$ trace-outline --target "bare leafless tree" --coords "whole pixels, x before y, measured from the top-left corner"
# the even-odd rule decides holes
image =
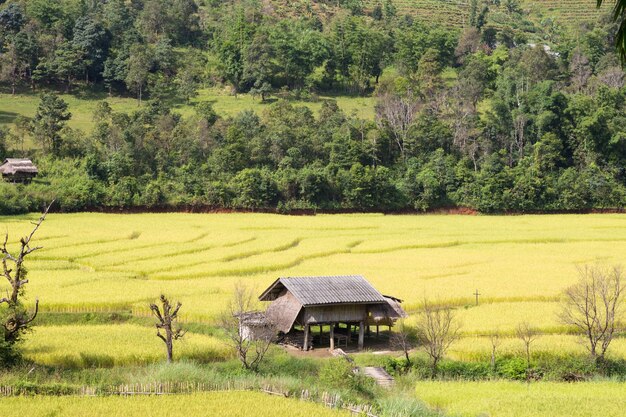
[[[491,346],[491,364],[492,372],[495,372],[496,368],[496,356],[497,350],[501,344],[502,341],[498,332],[497,331],[490,333],[489,338]]]
[[[449,306],[433,304],[427,300],[424,300],[417,327],[421,342],[422,347],[429,356],[431,360],[432,372],[432,378],[436,376],[438,364],[445,355],[450,346],[457,340],[459,336],[460,326],[455,318],[453,309]]]
[[[409,132],[418,113],[422,105],[417,96],[411,90],[403,94],[386,91],[379,95],[376,107],[376,121],[379,126],[389,129],[398,147],[403,160],[406,162],[406,148]]]
[[[573,51],[570,59],[571,87],[575,93],[583,93],[592,75],[592,70],[589,59],[583,52],[581,48],[577,47]]]
[[[621,89],[624,86],[625,74],[623,69],[620,66],[616,65],[605,69],[598,74],[597,78],[601,85],[605,85],[611,88]]]
[[[532,326],[527,322],[523,322],[518,325],[516,330],[516,334],[519,339],[523,342],[526,356],[527,367],[527,371],[530,370],[531,364],[531,347],[532,343],[536,341],[539,336],[537,329]],[[528,371],[527,376],[528,378]]]
[[[157,332],[157,336],[165,343],[167,352],[167,360],[169,364],[173,359],[173,343],[174,341],[182,338],[186,332],[176,325],[178,314],[182,305],[179,301],[174,305],[172,305],[165,295],[161,295],[159,299],[161,303],[160,307],[155,303],[150,304],[150,309],[157,320],[156,326]]]
[[[390,343],[392,348],[400,350],[404,353],[408,366],[411,367],[411,362],[409,352],[416,346],[418,341],[416,328],[410,325],[403,319],[400,319],[396,324],[390,338]]]
[[[276,333],[275,326],[260,312],[254,288],[245,285],[239,281],[235,286],[232,298],[219,320],[219,325],[226,334],[230,344],[244,368],[256,372],[264,359],[271,345],[275,339]],[[246,323],[251,325],[252,331],[243,331]]]
[[[560,317],[563,323],[576,327],[580,332],[592,357],[603,359],[606,352],[615,334],[619,322],[624,316],[624,294],[625,286],[622,268],[618,266],[609,267],[593,266],[585,266],[579,269],[579,281],[574,285],[568,288],[565,293],[566,297],[565,303]]]
[[[6,303],[6,309],[2,315],[3,338],[5,343],[11,345],[15,344],[28,329],[37,316],[39,308],[39,299],[35,300],[34,310],[31,314],[23,304],[22,298],[24,295],[24,286],[30,282],[27,276],[27,270],[24,265],[25,258],[32,253],[42,248],[41,246],[31,247],[31,240],[45,219],[48,212],[51,206],[48,206],[38,220],[34,223],[34,227],[28,235],[20,239],[20,250],[16,253],[11,253],[7,247],[9,237],[7,232],[1,248],[2,258],[3,275],[8,282],[9,286],[6,296],[0,299],[0,306]]]

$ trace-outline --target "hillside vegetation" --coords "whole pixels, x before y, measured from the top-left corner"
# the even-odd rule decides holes
[[[0,157],[32,157],[41,170],[37,180],[26,186],[0,183],[1,213],[21,213],[38,209],[46,201],[56,200],[55,210],[126,209],[153,210],[223,209],[291,211],[421,211],[464,206],[485,213],[621,209],[626,203],[626,94],[623,71],[611,43],[617,28],[590,3],[588,12],[598,17],[580,25],[565,24],[565,17],[543,18],[538,12],[556,7],[541,3],[537,12],[517,0],[468,2],[463,26],[450,27],[445,19],[406,12],[411,9],[393,1],[288,2],[161,0],[94,2],[6,1],[0,8],[1,44]],[[584,9],[578,2],[567,11]],[[450,8],[456,2],[435,2]]]

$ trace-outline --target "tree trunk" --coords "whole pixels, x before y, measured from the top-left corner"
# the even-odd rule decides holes
[[[168,335],[168,341],[166,345],[167,347],[167,362],[170,363],[173,361],[173,346],[171,338],[171,335]]]
[[[437,369],[439,358],[435,358],[437,357],[433,358],[431,374],[431,379],[435,379],[435,378],[437,374]]]

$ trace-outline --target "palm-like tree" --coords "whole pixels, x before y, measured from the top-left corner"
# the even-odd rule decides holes
[[[613,11],[613,17],[615,21],[619,23],[619,28],[616,37],[616,46],[621,59],[622,63],[626,63],[626,0],[615,0],[615,5]],[[603,6],[601,5],[607,1],[605,0],[597,0],[598,7]]]

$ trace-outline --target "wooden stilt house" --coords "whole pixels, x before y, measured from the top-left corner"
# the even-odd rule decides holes
[[[38,175],[38,170],[37,168],[30,159],[20,158],[6,158],[0,167],[0,173],[5,180],[16,183],[29,183],[32,179]]]
[[[380,294],[363,276],[357,275],[349,276],[287,277],[277,279],[259,298],[262,301],[271,302],[266,311],[266,317],[278,331],[288,335],[297,326],[303,329],[302,349],[308,350],[312,342],[311,326],[319,326],[320,340],[322,336],[322,327],[330,329],[328,336],[330,349],[334,349],[335,341],[348,343],[352,335],[352,326],[358,327],[358,348],[363,349],[365,330],[370,326],[386,325],[391,327],[397,319],[408,316],[400,306],[401,300]],[[345,330],[339,328],[339,323],[347,325]]]

